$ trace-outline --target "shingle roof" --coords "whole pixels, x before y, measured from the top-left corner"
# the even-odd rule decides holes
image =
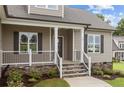
[[[65,6],[64,11],[64,18],[51,16],[38,15],[32,14],[29,15],[27,11],[27,10],[26,6],[12,5],[7,5],[6,8],[8,17],[19,18],[23,19],[38,20],[48,21],[59,22],[66,23],[81,24],[91,24],[90,28],[97,28],[104,29],[115,30],[115,28],[104,22],[99,18],[96,15],[84,10],[80,9],[72,8],[67,7],[69,6]]]
[[[124,42],[124,36],[113,36],[112,39],[112,50],[124,50],[124,49],[120,49],[119,46],[119,42]]]

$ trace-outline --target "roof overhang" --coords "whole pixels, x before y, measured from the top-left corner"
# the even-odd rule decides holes
[[[98,28],[92,28],[89,26],[87,30],[90,31],[95,31],[93,30],[98,31],[109,31],[112,32],[117,30],[115,29],[110,29]]]
[[[31,20],[19,19],[9,18],[5,18],[7,19],[2,19],[1,22],[3,24],[8,24],[15,25],[19,25],[32,26],[46,27],[57,27],[61,28],[74,29],[81,29],[87,27],[87,25],[82,25],[84,26],[81,25],[73,24],[61,23],[53,22],[39,21]]]

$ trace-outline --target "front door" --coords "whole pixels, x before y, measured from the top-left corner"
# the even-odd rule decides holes
[[[58,37],[58,53],[60,57],[63,57],[63,37],[59,36],[61,37]]]

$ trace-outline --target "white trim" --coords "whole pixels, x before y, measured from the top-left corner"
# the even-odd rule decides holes
[[[58,5],[53,5],[57,7],[55,9],[47,7],[50,5],[44,5],[45,7],[40,6],[38,5],[34,5],[35,8],[39,8],[51,10],[58,10],[58,8],[59,10]]]
[[[46,27],[53,27],[66,28],[77,29],[81,29],[81,28],[86,26],[82,25],[72,24],[64,23],[50,22],[40,21],[28,20],[20,19],[6,18],[7,19],[2,19],[1,22],[3,24],[11,24],[15,25],[13,24],[18,25],[32,26]]]
[[[114,50],[116,51],[112,51],[115,52],[124,52],[124,50]]]
[[[45,50],[43,51],[35,51],[38,52],[55,52],[53,51]],[[1,51],[4,52],[12,52],[15,53],[20,51]],[[21,51],[24,52],[26,51]],[[28,51],[27,52],[28,54]]]
[[[50,33],[50,52],[51,50],[51,28],[49,29]],[[51,52],[50,54],[50,62],[51,60]]]
[[[44,62],[32,62],[32,64],[44,64],[51,63],[55,63],[52,61],[46,61]]]
[[[62,38],[62,57],[64,60],[64,36],[57,36],[60,37]]]
[[[83,58],[84,46],[84,28],[83,28],[80,30],[81,34],[81,38],[80,36],[81,40],[81,64],[83,62]]]
[[[28,35],[27,34],[28,38],[28,42],[27,44],[28,46],[27,45],[28,49],[26,52],[28,52],[30,49],[30,44],[36,44],[36,51],[38,51],[38,41],[39,43],[38,38],[38,32],[18,32],[19,34],[19,53],[21,53],[20,46],[21,41],[20,43],[21,37],[21,33],[27,33]],[[33,33],[37,35],[36,39],[37,37],[37,42],[35,43],[30,43],[29,38],[30,35],[28,34],[30,34]]]
[[[62,18],[64,18],[64,5],[62,5]]]
[[[57,62],[57,58],[56,53],[58,53],[58,27],[54,27],[54,43],[55,41],[54,50],[55,50],[54,57],[55,65]]]
[[[73,31],[73,40],[72,51],[72,61],[74,61],[75,60],[74,55],[74,46],[75,48],[74,44],[75,46],[74,42],[75,44],[74,39],[75,39],[74,34],[74,28]]]
[[[20,63],[5,63],[1,64],[4,66],[5,65],[29,65],[29,62],[22,62]],[[47,61],[45,62],[32,62],[32,64],[44,64],[51,63],[55,63],[52,61]]]
[[[4,63],[1,65],[29,65],[29,62],[22,62],[20,63]]]
[[[28,5],[28,14],[30,14],[30,5]]]
[[[99,53],[97,54],[101,53],[101,35],[99,34],[88,34],[87,39],[87,53]],[[99,36],[100,40],[99,45],[99,52],[95,52],[95,50],[92,51],[94,52],[88,52],[88,46],[89,42],[88,44],[89,36],[93,36],[93,49],[95,49],[95,43],[96,45],[95,41],[95,37],[98,36]]]

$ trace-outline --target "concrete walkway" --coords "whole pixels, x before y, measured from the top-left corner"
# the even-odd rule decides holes
[[[80,77],[70,78],[64,78],[64,80],[65,80],[69,83],[71,87],[110,87],[112,86],[107,83],[99,79],[93,77],[85,76],[84,77]]]

